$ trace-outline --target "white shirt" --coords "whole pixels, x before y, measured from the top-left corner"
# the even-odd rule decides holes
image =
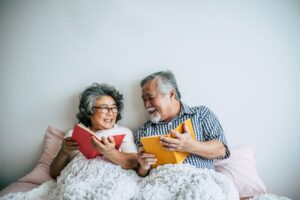
[[[133,134],[131,130],[123,126],[122,126],[115,124],[113,128],[111,129],[97,131],[95,134],[98,136],[104,136],[108,137],[109,136],[121,134],[125,134],[125,136],[120,148],[121,153],[122,152],[129,153],[137,153],[137,148],[134,142]],[[65,137],[71,137],[73,132],[73,129],[70,129],[65,135]]]

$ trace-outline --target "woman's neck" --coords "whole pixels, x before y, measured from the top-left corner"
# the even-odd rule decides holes
[[[114,128],[114,126],[110,128],[106,129],[101,128],[103,129],[99,128],[95,128],[91,126],[91,127],[88,128],[94,132],[102,131],[107,130]]]

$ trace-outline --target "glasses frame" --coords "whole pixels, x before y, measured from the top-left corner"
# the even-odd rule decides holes
[[[113,114],[117,114],[119,112],[117,107],[113,107],[103,106],[93,106],[93,108],[98,110],[102,113],[106,114],[110,112],[111,110]],[[105,110],[107,111],[104,111]]]

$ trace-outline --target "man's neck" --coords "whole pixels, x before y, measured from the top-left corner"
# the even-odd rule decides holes
[[[174,103],[174,105],[171,105],[170,108],[170,117],[166,118],[168,119],[162,120],[165,122],[169,122],[173,120],[179,113],[181,108],[181,104],[179,100],[178,102],[177,99]]]

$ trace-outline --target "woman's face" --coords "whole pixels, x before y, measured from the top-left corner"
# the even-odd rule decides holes
[[[102,96],[96,100],[94,104],[93,109],[94,114],[90,116],[91,123],[91,127],[90,128],[94,131],[109,129],[113,128],[113,127],[116,122],[116,120],[118,112],[116,104],[114,100],[111,96]]]

